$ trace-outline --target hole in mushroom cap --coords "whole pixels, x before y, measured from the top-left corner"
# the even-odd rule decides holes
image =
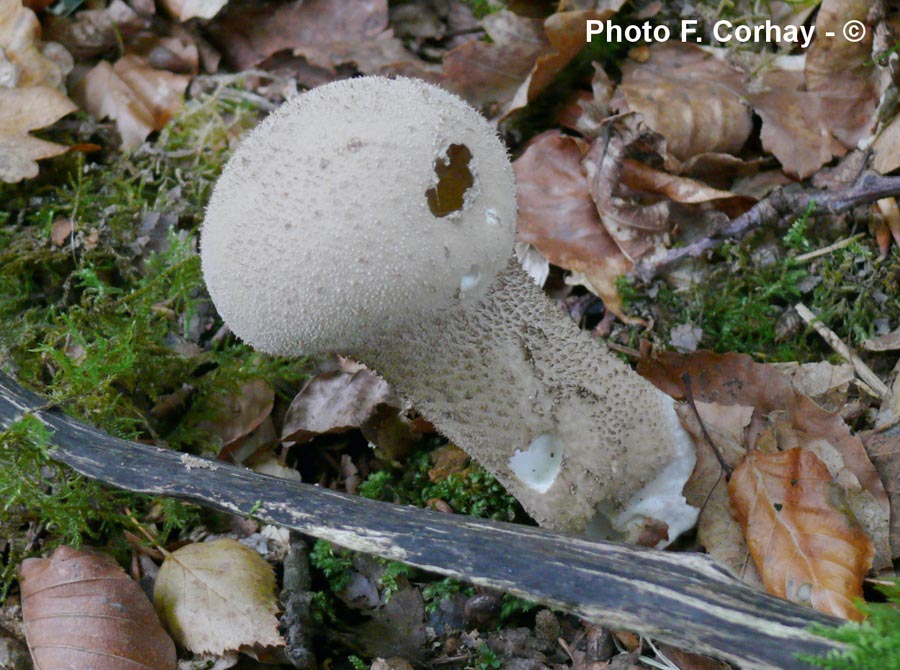
[[[460,284],[460,290],[463,292],[469,291],[479,285],[482,275],[480,268],[477,264],[473,264],[469,270],[462,276]]]
[[[444,217],[463,208],[465,201],[465,193],[474,185],[474,177],[468,166],[472,156],[471,152],[465,145],[457,144],[451,144],[444,155],[436,158],[434,164],[434,169],[437,180],[436,184],[430,188],[425,193],[431,213],[437,217]]]
[[[551,433],[544,433],[534,438],[526,451],[516,450],[515,454],[509,459],[509,466],[514,474],[522,483],[539,493],[544,493],[550,489],[560,470],[565,444],[558,435]]]

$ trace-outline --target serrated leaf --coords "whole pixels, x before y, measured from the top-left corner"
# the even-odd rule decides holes
[[[196,653],[219,654],[244,647],[261,647],[283,645],[284,641],[278,631],[276,585],[273,569],[258,553],[232,539],[225,538],[210,542],[187,545],[167,556],[160,570],[154,589],[154,606],[178,644]]]
[[[767,591],[783,598],[811,606],[820,611],[855,620],[863,618],[851,601],[862,596],[862,581],[871,566],[874,553],[873,543],[859,527],[844,499],[843,491],[833,480],[826,465],[811,451],[796,448],[769,454],[752,449],[732,474],[728,487],[735,514],[744,531],[751,554],[762,576]]]
[[[23,617],[27,641],[36,668],[91,668],[95,670],[116,670],[127,667],[148,670],[174,670],[176,663],[175,647],[171,639],[167,636],[141,587],[124,572],[111,557],[61,546],[47,559],[26,559],[20,569]]]

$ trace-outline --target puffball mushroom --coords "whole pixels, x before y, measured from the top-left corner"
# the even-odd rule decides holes
[[[512,258],[516,216],[515,181],[507,153],[490,124],[464,101],[438,87],[415,80],[365,77],[327,84],[289,100],[251,132],[227,164],[210,201],[202,231],[202,266],[209,292],[221,316],[237,336],[263,352],[285,356],[331,352],[350,356],[377,371],[447,437],[473,456],[507,488],[540,525],[575,532],[610,524],[619,531],[638,530],[649,518],[667,523],[670,539],[695,523],[696,513],[680,493],[694,466],[694,447],[677,420],[672,401],[585,334],[547,298]]]

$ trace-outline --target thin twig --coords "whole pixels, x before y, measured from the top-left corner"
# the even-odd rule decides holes
[[[835,251],[850,245],[866,236],[866,233],[860,233],[851,237],[832,244],[823,248],[819,249],[796,256],[793,260],[797,262],[803,262],[829,254]]]
[[[822,338],[840,355],[853,366],[857,376],[869,387],[873,390],[875,396],[883,399],[890,393],[889,389],[879,377],[867,366],[851,348],[842,341],[840,337],[819,320],[817,316],[807,307],[802,303],[797,303],[794,308],[798,314],[807,324],[811,325]]]
[[[881,199],[900,195],[900,176],[887,177],[872,173],[868,173],[861,176],[852,186],[839,191],[817,190],[803,190],[794,185],[775,191],[743,214],[734,219],[715,234],[680,248],[670,250],[664,258],[652,263],[640,262],[635,269],[646,282],[652,279],[660,269],[687,258],[697,258],[727,240],[740,239],[750,232],[766,225],[777,224],[783,220],[808,210],[811,217],[840,214],[858,206],[874,203]]]
[[[685,387],[685,394],[687,402],[693,411],[698,422],[703,436],[712,450],[723,471],[729,479],[733,470],[731,466],[727,463],[707,431],[704,423],[700,415],[694,399],[691,384],[691,379],[689,373],[684,373],[681,377]]]

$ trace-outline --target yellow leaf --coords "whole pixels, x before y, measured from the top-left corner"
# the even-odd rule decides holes
[[[820,611],[851,619],[861,620],[861,615],[851,601],[862,596],[862,581],[871,566],[874,553],[873,543],[859,527],[849,510],[840,487],[833,480],[826,465],[811,451],[795,448],[768,454],[752,449],[732,474],[728,488],[736,517],[743,528],[751,554],[761,574],[767,591],[780,597],[811,606]]]
[[[187,545],[167,556],[159,572],[154,589],[154,604],[161,618],[176,641],[185,648],[197,653],[219,654],[249,646],[275,646],[285,644],[278,631],[276,587],[273,569],[258,553],[232,539],[225,538],[210,542]]]

